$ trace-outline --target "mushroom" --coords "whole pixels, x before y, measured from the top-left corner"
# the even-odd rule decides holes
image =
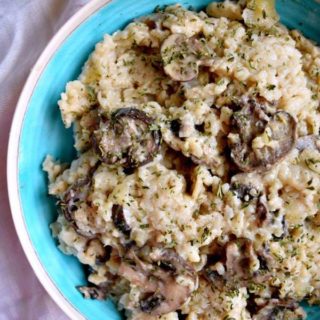
[[[296,140],[296,129],[297,125],[295,119],[288,113],[284,111],[278,111],[269,117],[262,106],[254,100],[249,100],[241,110],[234,113],[232,117],[232,131],[228,137],[228,141],[231,152],[231,157],[240,170],[246,172],[256,171],[261,172],[269,169],[283,158],[294,148]]]
[[[265,195],[264,195],[264,187],[261,178],[261,176],[256,173],[241,173],[233,176],[231,180],[231,191],[241,200],[246,203],[256,200],[256,209],[255,213],[257,226],[260,227],[268,220],[270,215],[269,212]]]
[[[263,271],[263,272],[267,271],[271,271],[275,266],[276,265],[276,261],[273,255],[271,254],[269,244],[265,243],[260,247],[260,248],[257,253],[258,258],[259,262],[259,270]]]
[[[104,246],[102,242],[98,239],[97,238],[89,240],[86,246],[85,253],[86,255],[93,258],[96,265],[102,265],[104,264],[110,259],[112,248],[111,246]]]
[[[82,204],[86,204],[87,200],[90,190],[92,182],[92,177],[94,173],[101,163],[98,161],[90,170],[87,176],[81,179],[74,183],[64,194],[61,199],[58,203],[65,218],[69,223],[73,226],[77,233],[89,239],[92,239],[96,237],[96,235],[88,230],[84,230],[79,222],[76,218],[75,214]],[[92,208],[88,207],[88,210],[92,210]]]
[[[117,204],[114,204],[112,208],[112,219],[115,226],[118,230],[122,232],[125,236],[129,237],[131,232],[131,228],[126,221],[124,210],[122,206]]]
[[[222,291],[226,284],[226,279],[215,270],[213,270],[215,269],[211,266],[204,268],[204,277],[211,283],[212,287],[220,291]]]
[[[182,82],[189,81],[197,77],[200,65],[209,66],[212,64],[213,51],[208,47],[205,38],[199,39],[194,37],[190,38],[183,34],[171,34],[163,43],[161,49],[161,56],[163,61],[165,73],[173,79],[173,80]]]
[[[92,285],[90,286],[78,286],[76,287],[80,293],[82,293],[84,298],[88,299],[105,300],[107,296],[107,289],[105,288],[100,287]]]
[[[271,299],[267,304],[258,311],[252,318],[254,320],[261,320],[294,319],[296,320],[305,318],[305,314],[303,310],[299,307],[298,303],[292,300],[287,300]]]
[[[160,293],[156,293],[152,295],[139,302],[141,311],[147,313],[151,313],[157,308],[165,301],[165,297],[161,294]]]
[[[243,280],[249,279],[253,275],[254,271],[254,266],[258,259],[253,247],[252,241],[248,239],[244,238],[238,238],[237,240],[231,241],[226,245],[226,266],[227,274],[233,278],[239,278]]]
[[[147,25],[150,31],[151,30],[155,30],[153,29],[162,30],[162,27],[163,29],[162,22],[163,14],[158,12],[151,15],[142,17],[143,18],[138,19],[138,21],[140,21]]]
[[[234,182],[231,186],[231,191],[240,199],[245,202],[248,202],[258,197],[259,196],[259,192],[254,186],[249,183],[248,185]]]
[[[104,120],[101,116],[100,128],[94,131],[93,140],[96,150],[102,161],[108,164],[113,164],[118,163],[125,168],[136,168],[150,162],[158,152],[160,146],[161,140],[160,132],[154,125],[153,119],[148,116],[145,112],[134,108],[120,108],[113,113],[110,119]]]
[[[78,208],[78,204],[86,200],[87,196],[88,196],[89,190],[91,183],[88,179],[84,179],[84,180],[79,181],[68,189],[61,200],[57,203],[60,205],[62,212],[64,215],[67,221],[73,223],[74,221],[74,217],[73,212],[77,210]]]
[[[269,212],[265,199],[264,199],[265,197],[260,196],[258,199],[256,207],[255,215],[256,217],[256,222],[258,227],[262,227],[264,223],[268,220],[269,216]]]
[[[248,286],[252,283],[264,283],[272,277],[271,268],[273,265],[271,260],[272,258],[269,253],[265,248],[261,249],[257,252],[254,250],[252,241],[246,238],[236,238],[232,234],[229,241],[225,244],[221,245],[214,241],[206,250],[208,255],[207,263],[202,272],[205,279],[210,282],[212,287],[218,290],[222,290],[226,285],[230,287]]]
[[[142,248],[138,250],[131,249],[127,254],[123,260],[118,271],[119,275],[125,278],[130,282],[140,288],[141,292],[141,298],[139,304],[140,311],[147,313],[153,316],[159,316],[179,309],[191,294],[192,290],[188,283],[192,283],[195,287],[196,279],[196,273],[192,267],[173,250],[170,249],[158,248],[152,253],[145,250],[147,248]],[[186,284],[176,282],[178,276],[186,278]]]
[[[320,152],[320,137],[315,135],[308,135],[306,136],[305,136],[298,138],[296,145],[296,148],[300,151],[304,151],[302,150],[309,149],[316,150]]]
[[[231,190],[237,197],[243,201],[247,202],[257,198],[263,193],[264,189],[264,187],[260,175],[256,173],[242,173],[234,175],[231,179]]]

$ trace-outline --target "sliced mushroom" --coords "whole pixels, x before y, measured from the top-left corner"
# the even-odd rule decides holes
[[[320,152],[320,137],[315,135],[308,135],[306,136],[305,136],[298,138],[296,145],[296,148],[300,151],[304,151],[302,150],[309,149],[316,150]]]
[[[296,142],[296,122],[294,118],[287,112],[282,111],[276,113],[271,119],[264,131],[265,135],[269,137],[271,141],[265,146],[261,148],[254,149],[258,162],[260,162],[263,167],[266,167],[274,164],[280,160],[292,150]]]
[[[178,254],[172,249],[161,249],[155,254],[153,254],[152,259],[161,269],[170,272],[175,275],[182,274],[182,273],[187,274],[191,277],[195,276],[194,275],[194,269]]]
[[[252,242],[248,239],[242,238],[237,239],[237,240],[229,242],[226,247],[226,267],[228,275],[234,278],[239,278],[245,280],[253,276],[254,270],[253,266],[257,263],[257,255],[255,254]]]
[[[118,230],[122,232],[125,236],[129,237],[131,232],[131,228],[128,224],[126,220],[124,210],[122,206],[120,205],[114,204],[112,208],[112,219],[115,226]]]
[[[299,307],[298,303],[292,300],[285,300],[271,299],[264,307],[259,310],[257,314],[253,315],[253,320],[279,320],[292,319],[296,320],[305,318],[305,314],[303,310]]]
[[[93,257],[95,260],[95,264],[100,265],[104,264],[110,259],[112,248],[111,246],[104,246],[102,242],[98,239],[96,238],[88,241],[85,251],[85,254],[90,257]]]
[[[120,108],[112,114],[111,119],[105,120],[101,119],[99,129],[94,131],[93,142],[102,161],[109,164],[113,164],[118,163],[125,168],[135,168],[143,165],[151,161],[157,153],[159,149],[161,141],[160,131],[154,127],[153,119],[146,115],[146,113],[140,110],[133,108]]]
[[[152,30],[156,29],[161,30],[163,26],[162,27],[163,14],[159,12],[151,15],[145,16],[137,20],[146,24],[150,30]]]
[[[171,34],[163,43],[161,49],[161,55],[164,65],[164,72],[174,80],[184,82],[189,81],[197,77],[200,65],[205,65],[209,66],[212,62],[213,52],[207,45],[205,39],[198,39],[194,37],[188,38],[183,34]]]
[[[179,119],[175,119],[170,122],[170,128],[174,135],[179,138],[179,134],[181,127],[181,121]]]
[[[205,278],[211,283],[212,287],[216,289],[222,291],[225,286],[227,281],[224,276],[220,275],[216,270],[214,270],[212,266],[210,266],[205,268],[203,273]]]
[[[253,100],[249,100],[245,106],[239,111],[233,113],[232,120],[232,132],[228,137],[229,146],[231,149],[231,157],[240,170],[245,172],[269,170],[272,166],[284,157],[294,148],[296,140],[296,121],[290,114],[284,111],[275,112],[270,118],[265,112],[261,106]]]
[[[268,220],[269,215],[269,211],[265,200],[264,197],[260,196],[258,199],[255,213],[257,224],[258,227],[262,227],[264,223]]]
[[[258,258],[259,262],[259,269],[262,271],[270,271],[274,268],[276,264],[276,260],[275,259],[270,252],[270,248],[268,244],[266,242],[259,250],[257,253]]]
[[[183,312],[180,310],[177,311],[178,319],[179,320],[187,320],[188,316],[188,314],[181,313]]]
[[[204,277],[210,282],[212,287],[221,290],[226,286],[238,288],[240,286],[248,286],[253,283],[260,284],[264,283],[269,280],[272,276],[271,270],[273,265],[273,260],[267,249],[263,248],[256,252],[253,247],[253,244],[251,240],[244,238],[238,238],[238,239],[231,235],[229,242],[228,242],[222,246],[215,242],[208,248],[208,258],[207,263],[203,270]]]
[[[261,177],[259,174],[255,173],[241,173],[233,176],[232,175],[231,182],[231,190],[237,197],[243,201],[249,201],[257,198],[264,192],[264,188]]]
[[[236,175],[232,177],[231,182],[231,190],[242,202],[248,203],[252,201],[256,201],[256,210],[255,214],[258,228],[260,227],[268,220],[270,215],[267,204],[266,197],[262,194],[264,194],[264,187],[260,175],[256,173],[241,173]]]
[[[87,176],[79,180],[70,187],[64,194],[62,198],[58,203],[64,216],[69,223],[73,226],[77,233],[87,238],[92,239],[97,236],[93,233],[83,229],[80,224],[77,220],[75,216],[76,211],[80,208],[81,204],[86,203],[91,186],[92,182],[92,177],[94,173],[99,166],[101,162],[97,162],[90,170]]]
[[[196,273],[193,268],[174,251],[169,249],[159,249],[158,253],[144,252],[144,248],[138,250],[129,252],[121,264],[118,273],[132,283],[139,287],[141,291],[140,310],[153,316],[158,316],[169,313],[173,311],[178,310],[191,294],[192,290],[189,286],[177,282],[177,277],[182,276],[186,278],[191,282],[195,284],[196,280]]]
[[[148,313],[152,313],[155,309],[159,308],[164,301],[165,301],[165,297],[161,294],[160,293],[156,293],[142,300],[140,300],[140,308],[142,312]]]
[[[97,286],[93,286],[77,286],[78,291],[83,294],[83,297],[87,299],[105,300],[107,297],[108,292],[107,292],[106,288],[102,288]]]
[[[68,222],[74,223],[74,219],[73,212],[77,210],[78,208],[79,203],[80,203],[86,200],[89,191],[90,185],[90,181],[85,180],[81,182],[76,184],[69,189],[65,194],[61,201],[58,202],[65,217]]]
[[[234,182],[231,186],[231,191],[240,199],[245,202],[248,202],[258,197],[259,196],[259,192],[254,186],[250,184],[246,185],[247,184],[241,184]]]

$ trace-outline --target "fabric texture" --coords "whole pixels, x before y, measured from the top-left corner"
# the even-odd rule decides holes
[[[12,118],[19,95],[32,67],[50,39],[67,19],[89,0],[0,0],[0,213],[1,217],[0,234],[0,320],[32,320],[59,320],[68,319],[45,291],[35,276],[23,252],[16,234],[11,216],[7,194],[6,177],[6,161],[8,138]]]

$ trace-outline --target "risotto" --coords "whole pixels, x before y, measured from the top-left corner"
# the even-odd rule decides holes
[[[43,166],[49,177],[49,194],[57,197],[58,219],[50,226],[63,252],[77,257],[87,268],[88,281],[77,288],[87,299],[113,299],[129,320],[225,319],[232,320],[304,319],[305,314],[298,302],[305,300],[312,304],[320,304],[320,104],[320,49],[296,31],[290,31],[280,24],[271,1],[228,1],[210,4],[205,11],[198,12],[176,5],[156,9],[154,13],[130,23],[124,30],[105,36],[88,59],[78,79],[68,83],[59,103],[63,121],[66,127],[73,126],[77,158],[70,165],[61,163],[48,155]]]

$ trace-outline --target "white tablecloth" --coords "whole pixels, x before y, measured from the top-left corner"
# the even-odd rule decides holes
[[[35,276],[24,255],[16,234],[11,217],[8,201],[6,183],[6,160],[8,136],[12,117],[18,97],[31,68],[39,55],[58,28],[76,11],[88,1],[84,0],[0,0],[0,320],[62,320],[67,318],[44,290]]]

